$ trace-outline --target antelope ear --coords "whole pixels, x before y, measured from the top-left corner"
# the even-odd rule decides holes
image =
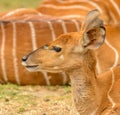
[[[98,10],[95,9],[95,10],[90,11],[87,15],[84,23],[83,30],[84,30],[83,34],[82,45],[84,48],[95,49],[101,46],[104,41],[105,37],[105,33],[106,33],[103,22],[99,17],[100,14]]]
[[[97,27],[93,28],[85,32],[84,32],[83,36],[83,40],[82,45],[84,48],[92,49],[96,49],[100,47],[103,43],[105,39],[105,34],[106,32],[104,27]]]

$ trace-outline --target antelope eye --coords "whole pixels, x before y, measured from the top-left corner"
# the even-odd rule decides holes
[[[59,52],[63,49],[62,48],[57,46],[53,46],[53,50],[57,52]]]

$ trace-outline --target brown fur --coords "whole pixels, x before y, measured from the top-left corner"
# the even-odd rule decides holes
[[[70,18],[75,19],[84,20],[84,17],[88,12],[89,11],[95,9],[97,9],[102,11],[101,16],[104,21],[106,24],[115,23],[115,24],[119,23],[120,17],[119,13],[118,12],[114,6],[114,4],[109,0],[88,0],[87,2],[83,0],[82,1],[80,0],[61,0],[63,1],[59,0],[46,0],[39,6],[38,11],[39,11],[44,14],[60,17],[63,17],[67,15],[74,15]],[[81,8],[76,8],[70,9],[72,8],[64,9],[60,8],[63,7],[67,7],[65,8],[72,6],[74,6],[77,5],[81,7],[86,7],[86,9]],[[118,9],[120,6],[120,1],[118,0],[114,0],[114,2],[118,5]],[[83,17],[81,17],[77,18],[73,16],[75,15],[79,15]],[[97,4],[95,6],[90,4],[89,3],[93,2],[93,4]],[[88,10],[87,9],[88,7],[90,9]],[[53,8],[53,7],[57,7],[57,8]],[[50,4],[51,6],[51,7],[49,6]],[[99,8],[97,6],[98,4]],[[60,9],[57,9],[58,7]]]
[[[93,16],[92,20],[89,20],[89,14],[87,15],[83,30],[79,33],[71,33],[59,36],[56,40],[32,52],[24,57],[22,61],[24,66],[30,71],[38,71],[57,72],[64,71],[68,73],[70,77],[74,102],[75,106],[77,110],[80,115],[108,115],[118,115],[120,111],[120,93],[119,95],[120,89],[119,85],[120,83],[120,73],[119,75],[120,66],[116,67],[117,68],[112,68],[108,71],[98,76],[97,77],[96,68],[96,59],[95,50],[100,47],[103,43],[105,38],[105,31],[103,23],[98,17],[96,14],[99,11],[95,10],[90,12],[90,15]],[[61,50],[57,50],[53,47],[62,48]]]

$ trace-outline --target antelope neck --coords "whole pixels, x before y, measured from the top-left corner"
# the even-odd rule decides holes
[[[77,110],[80,114],[81,115],[90,115],[90,113],[93,114],[91,113],[96,113],[96,112],[99,107],[101,99],[100,95],[101,92],[98,85],[97,84],[98,81],[97,80],[96,75],[94,71],[86,67],[85,68],[81,67],[83,68],[78,69],[80,68],[74,70],[67,74],[71,75],[70,76],[72,88],[72,90],[74,102],[75,105]]]

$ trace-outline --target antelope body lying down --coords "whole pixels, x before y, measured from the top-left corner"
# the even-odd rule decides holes
[[[105,29],[103,23],[101,19],[99,19],[99,12],[96,10],[92,10],[94,11],[89,12],[87,16],[84,24],[80,33],[70,33],[63,35],[59,36],[56,40],[34,51],[23,57],[22,62],[23,65],[30,71],[37,71],[58,72],[64,71],[67,72],[70,76],[71,82],[74,101],[75,106],[80,115],[119,115],[120,113],[120,86],[119,88],[120,80],[120,72],[119,74],[120,67],[112,68],[108,71],[105,73],[98,76],[96,74],[96,63],[95,50],[100,47],[103,43],[105,38]]]

